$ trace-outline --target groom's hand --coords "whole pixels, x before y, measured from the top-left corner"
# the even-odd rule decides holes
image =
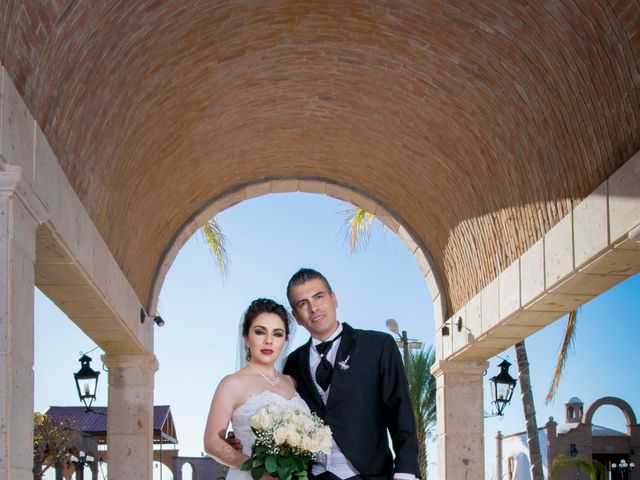
[[[221,438],[223,438],[227,444],[228,444],[236,450],[241,451],[242,449],[242,444],[240,440],[236,438],[233,431],[228,432],[225,439],[224,435],[224,431],[221,431]]]

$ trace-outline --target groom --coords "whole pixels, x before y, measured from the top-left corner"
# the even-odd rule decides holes
[[[398,348],[390,335],[379,332],[355,329],[337,320],[337,299],[326,278],[315,270],[304,268],[293,275],[287,287],[287,296],[297,323],[307,329],[312,337],[308,342],[290,354],[283,372],[295,378],[299,394],[306,402],[331,428],[334,440],[331,453],[312,466],[311,479],[332,480],[363,478],[376,480],[401,479],[413,479],[419,475],[417,437],[407,382]],[[392,440],[395,460],[389,448],[387,430]]]

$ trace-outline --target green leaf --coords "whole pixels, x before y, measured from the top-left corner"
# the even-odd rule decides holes
[[[253,479],[254,480],[261,480],[265,473],[265,471],[264,467],[261,467],[257,468],[253,468],[251,471],[251,475]]]
[[[291,468],[285,467],[279,467],[277,471],[278,473],[278,478],[281,480],[291,480],[292,472]]]
[[[278,469],[278,460],[276,455],[267,455],[265,461],[265,466],[268,473],[272,475],[276,473]]]
[[[247,471],[251,469],[253,465],[253,460],[254,459],[250,458],[244,462],[241,467],[241,470]]]
[[[253,458],[252,467],[256,468],[257,467],[264,465],[265,461],[264,457],[262,456],[254,456]]]
[[[304,470],[295,472],[296,477],[300,480],[307,480],[308,478],[307,472],[306,469]]]
[[[281,466],[286,467],[293,467],[294,463],[294,459],[291,457],[280,457],[278,460],[278,462]]]
[[[306,470],[306,463],[302,458],[298,457],[293,457],[294,470],[297,471]]]

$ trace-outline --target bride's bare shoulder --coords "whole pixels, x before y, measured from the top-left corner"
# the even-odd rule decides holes
[[[225,390],[242,391],[248,388],[251,388],[253,381],[252,377],[241,371],[227,375],[223,378],[218,385],[218,390]]]
[[[241,371],[226,376],[219,382],[216,392],[216,397],[223,398],[225,402],[229,402],[234,410],[239,406],[245,403],[251,394],[255,394],[255,383],[250,375],[245,374]]]

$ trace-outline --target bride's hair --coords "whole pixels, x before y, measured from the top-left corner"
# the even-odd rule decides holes
[[[261,313],[270,313],[278,315],[284,322],[286,338],[288,338],[290,331],[287,311],[282,305],[270,299],[262,298],[258,298],[251,303],[244,315],[242,327],[242,336],[246,338],[253,322]]]

